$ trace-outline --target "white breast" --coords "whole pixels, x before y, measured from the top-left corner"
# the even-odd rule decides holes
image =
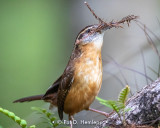
[[[101,48],[103,44],[103,39],[104,33],[100,34],[97,36],[96,37],[93,42],[94,42],[95,47],[99,48],[97,49],[101,49]]]

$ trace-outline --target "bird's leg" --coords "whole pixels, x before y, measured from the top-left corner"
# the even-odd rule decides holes
[[[87,109],[90,111],[91,111],[101,114],[107,117],[109,117],[109,114],[105,112],[101,111],[91,108]]]
[[[69,115],[70,127],[73,128],[73,121],[74,119],[72,115]]]

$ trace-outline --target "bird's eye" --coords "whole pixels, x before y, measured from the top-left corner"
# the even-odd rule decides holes
[[[89,29],[85,32],[90,33],[91,30]]]

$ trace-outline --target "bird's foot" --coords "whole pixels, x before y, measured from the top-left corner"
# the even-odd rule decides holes
[[[73,116],[69,115],[70,127],[71,128],[73,128],[73,120],[74,120]]]
[[[91,108],[89,108],[89,110],[100,114],[106,116],[108,119],[109,115],[109,114],[105,112],[101,111]]]

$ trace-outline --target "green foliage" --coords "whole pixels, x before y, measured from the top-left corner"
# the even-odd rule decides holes
[[[38,94],[42,92],[46,88],[44,85],[50,86],[51,82],[57,78],[59,73],[63,72],[63,68],[68,60],[68,57],[72,48],[72,44],[69,37],[71,33],[68,32],[70,26],[65,24],[71,23],[68,17],[70,8],[72,1],[64,0],[21,0],[23,1],[15,0],[4,0],[0,2],[0,52],[1,50],[0,58],[1,62],[0,63],[0,106],[8,109],[9,110],[14,110],[15,115],[19,113],[23,116],[27,116],[31,110],[27,108],[29,108],[32,106],[39,106],[43,105],[43,102],[32,102],[28,104],[22,105],[13,105],[11,100],[15,100],[18,96],[19,97],[23,95],[28,95],[28,91],[31,94]],[[5,128],[9,128],[11,124],[12,120],[6,120],[6,116],[0,116],[0,125]],[[58,58],[59,61],[55,62],[54,60]],[[67,39],[69,42],[65,43]],[[21,89],[26,91],[20,91]],[[20,108],[23,106],[23,109]],[[24,85],[23,87],[20,85]]]
[[[125,105],[125,103],[127,99],[128,93],[129,95],[130,89],[128,85],[123,89],[122,90],[119,95],[118,100],[119,102]]]
[[[124,107],[122,103],[118,101],[109,100],[105,100],[98,97],[95,98],[99,101],[99,102],[105,106],[110,108],[117,112],[118,114],[120,110],[120,109]]]
[[[55,114],[48,111],[45,109],[44,109],[37,107],[32,107],[31,109],[38,112],[39,113],[45,115],[45,119],[48,121],[46,123],[50,125],[48,128],[57,128],[57,125],[58,127],[61,123],[60,124],[58,123],[57,122],[57,118],[53,115]],[[22,128],[36,128],[36,127],[35,125],[29,126],[27,126],[27,124],[26,120],[22,119],[14,114],[14,113],[0,107],[0,111],[3,115],[4,114],[10,118],[14,121]],[[67,128],[69,127],[63,126],[60,128]],[[4,128],[1,126],[0,124],[0,128]]]
[[[120,119],[124,125],[126,124],[125,121],[125,112],[129,111],[131,109],[125,109],[126,106],[125,103],[127,99],[128,95],[130,91],[130,89],[128,85],[123,89],[122,89],[119,95],[118,100],[118,101],[109,100],[105,100],[98,97],[95,98],[99,101],[99,102],[107,107],[108,107],[112,109],[117,113]],[[123,116],[123,120],[122,121],[121,116]],[[121,113],[122,110],[122,115]]]
[[[37,107],[32,107],[31,109],[38,112],[39,113],[45,115],[45,119],[47,120],[47,124],[51,125],[50,126],[50,127],[55,128],[59,125],[56,121],[57,118],[53,115],[55,114],[50,112],[45,109],[44,109]],[[54,122],[54,123],[53,124],[53,122]]]
[[[32,107],[31,109],[39,113],[40,114],[44,115],[45,117],[42,118],[46,119],[46,122],[43,122],[49,124],[48,128],[56,128],[60,125],[64,125],[63,124],[62,122],[58,123],[57,121],[57,117],[53,115],[55,114],[54,113],[49,111],[48,110],[37,107]],[[67,128],[69,127],[64,126],[61,126],[61,128]]]
[[[105,100],[98,97],[95,98],[102,104],[112,109],[118,113],[119,113],[119,111],[125,108],[125,103],[127,99],[127,97],[130,91],[129,86],[127,86],[123,89],[122,90],[119,95],[118,100],[118,101],[109,100]]]
[[[61,121],[61,123],[57,123],[57,117],[54,116],[54,113],[50,112],[45,109],[37,107],[32,107],[31,109],[41,114],[45,115],[45,117],[44,117],[47,121],[46,123],[50,125],[50,126],[46,128],[57,128],[57,126],[62,125],[61,128],[68,128],[70,127],[63,126]],[[36,127],[35,125],[29,126],[27,126],[27,124],[26,120],[22,119],[14,114],[14,113],[0,107],[0,112],[6,115],[14,121],[22,128],[36,128]],[[1,126],[0,124],[0,128],[4,128]]]
[[[14,121],[22,128],[35,128],[35,125],[34,125],[27,127],[27,122],[14,114],[14,113],[0,107],[0,112],[4,114],[10,118]],[[1,125],[0,128],[2,127]]]

